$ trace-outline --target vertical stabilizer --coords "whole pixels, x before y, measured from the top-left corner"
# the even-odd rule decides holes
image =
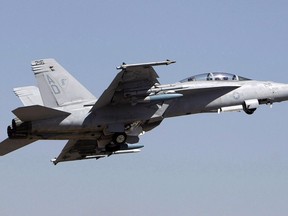
[[[86,102],[96,100],[96,98],[81,84],[67,71],[59,64],[53,59],[44,59],[42,60],[36,60],[31,62],[33,72],[34,72],[42,98],[44,106],[53,107],[60,107],[73,104]]]
[[[37,105],[43,105],[43,102],[38,87],[34,86],[24,86],[26,87],[21,87],[15,88],[13,89],[16,96],[20,99],[24,106]]]

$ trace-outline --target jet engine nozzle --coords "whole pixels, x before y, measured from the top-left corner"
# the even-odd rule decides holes
[[[11,126],[8,126],[7,129],[7,133],[9,138],[12,139],[16,139],[18,138],[23,139],[28,138],[29,133],[30,134],[32,126],[31,122],[23,122],[20,120],[16,118],[12,120],[12,122]]]

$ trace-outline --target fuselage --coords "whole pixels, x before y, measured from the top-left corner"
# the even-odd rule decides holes
[[[91,159],[97,159],[114,154],[134,153],[139,152],[143,145],[135,145],[139,140],[139,136],[156,127],[166,118],[200,113],[242,111],[248,114],[253,114],[258,107],[263,104],[270,104],[288,100],[288,84],[284,84],[267,81],[260,81],[252,80],[233,74],[218,72],[206,73],[189,77],[179,82],[161,85],[158,80],[158,75],[152,66],[168,65],[176,62],[168,60],[160,62],[155,62],[135,64],[123,64],[117,69],[121,69],[108,87],[98,99],[82,85],[67,71],[53,59],[45,59],[32,61],[32,69],[37,80],[38,86],[19,87],[13,90],[23,103],[25,107],[19,107],[12,111],[15,115],[11,125],[7,127],[8,138],[0,143],[0,155],[4,155],[38,140],[69,140],[58,157],[51,161],[55,164],[64,161]]]
[[[266,81],[259,81],[244,79],[240,81],[238,77],[237,80],[194,80],[188,79],[173,84],[153,86],[149,91],[149,99],[147,103],[147,95],[139,95],[137,100],[141,102],[114,105],[110,105],[95,112],[90,112],[91,108],[96,101],[83,104],[81,103],[62,107],[60,111],[66,111],[72,114],[64,118],[60,117],[29,122],[27,137],[37,139],[83,139],[87,140],[92,139],[103,139],[112,135],[115,130],[117,131],[118,124],[123,124],[125,128],[125,133],[131,136],[137,136],[145,131],[150,130],[159,125],[163,119],[177,116],[209,112],[236,111],[243,110],[247,113],[252,114],[260,104],[270,104],[283,101],[288,100],[288,84],[284,84]]]
[[[194,82],[182,83],[182,85],[187,87],[183,96],[183,97],[176,100],[171,105],[165,114],[165,117],[171,117],[188,114],[193,114],[207,112],[218,112],[222,108],[227,107],[238,106],[243,106],[245,103],[245,101],[252,100],[257,100],[259,103],[259,105],[264,104],[271,104],[275,102],[279,102],[288,100],[288,84],[274,83],[276,82],[247,80],[248,81],[209,81],[209,89],[208,89],[195,93],[194,89],[201,89],[201,87],[206,86],[207,88],[207,82],[203,81]],[[225,88],[225,86],[229,86],[232,88]],[[236,87],[233,90],[233,84]]]

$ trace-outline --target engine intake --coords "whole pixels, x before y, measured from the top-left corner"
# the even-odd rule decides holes
[[[245,100],[243,105],[243,109],[245,112],[246,113],[250,115],[254,113],[256,109],[260,106],[259,103],[258,99],[252,99],[248,100]]]

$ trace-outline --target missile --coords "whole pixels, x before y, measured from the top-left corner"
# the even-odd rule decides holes
[[[175,63],[176,63],[176,61],[172,61],[168,59],[166,61],[154,62],[143,63],[133,64],[127,64],[123,62],[122,65],[121,65],[115,69],[121,70],[119,69],[125,69],[129,67],[144,67],[151,66],[151,67],[153,66],[168,65]]]
[[[149,102],[158,101],[162,101],[178,98],[183,96],[183,94],[177,93],[168,93],[170,94],[165,94],[153,95],[145,97],[143,100],[139,101],[140,102]]]
[[[122,154],[133,153],[137,153],[141,151],[140,149],[132,149],[130,150],[119,150],[112,153],[115,154]]]

